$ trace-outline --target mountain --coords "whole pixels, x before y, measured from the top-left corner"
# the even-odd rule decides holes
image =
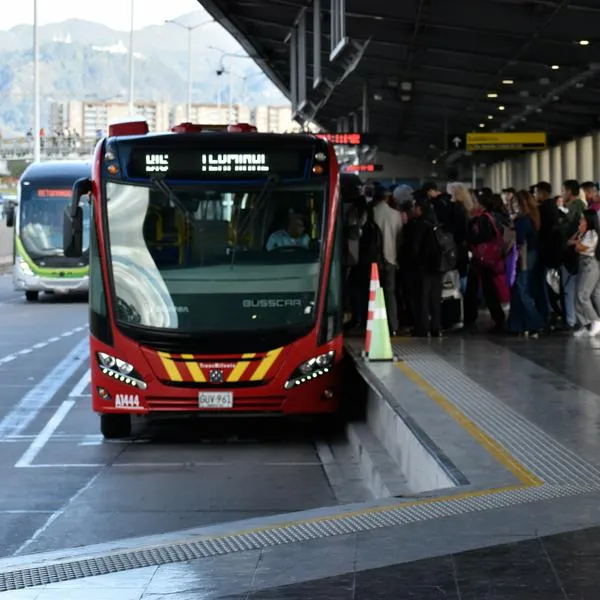
[[[76,19],[39,27],[40,49],[40,80],[42,100],[42,125],[47,126],[50,102],[68,100],[127,100],[129,85],[129,32],[116,31],[97,23]],[[233,101],[251,104],[284,104],[288,102],[245,53],[236,41],[215,22],[192,31],[193,55],[192,63],[194,102],[215,103],[220,96],[225,103],[229,97],[228,83],[231,79]],[[176,104],[185,102],[187,86],[188,34],[183,28],[170,23],[134,31],[134,83],[136,100],[166,101]],[[0,129],[5,137],[24,134],[33,124],[33,27],[21,24],[8,31],[0,31]],[[178,22],[188,27],[210,20],[205,11],[198,10],[177,18]],[[218,77],[216,71],[222,64],[235,75]]]

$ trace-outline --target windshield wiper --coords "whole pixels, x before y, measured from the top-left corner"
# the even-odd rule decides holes
[[[279,176],[275,174],[270,174],[265,183],[259,192],[255,202],[255,205],[236,229],[235,243],[231,253],[231,261],[230,266],[233,267],[235,263],[235,257],[237,246],[237,242],[245,232],[254,222],[256,218],[272,191],[274,187],[279,181]]]
[[[169,200],[173,202],[178,209],[182,212],[189,226],[193,226],[192,214],[188,211],[183,203],[175,193],[174,191],[165,180],[165,176],[162,174],[155,174],[151,180],[153,185],[163,193]]]
[[[255,205],[238,228],[237,235],[240,236],[253,224],[257,214],[259,214],[263,206],[270,195],[274,186],[279,182],[279,176],[271,174],[268,178],[264,185],[259,192],[255,202]]]

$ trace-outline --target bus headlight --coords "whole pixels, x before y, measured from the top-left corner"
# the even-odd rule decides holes
[[[18,267],[24,275],[29,276],[33,276],[34,274],[31,268],[27,262],[26,262],[22,256],[18,255],[16,257],[16,262]]]
[[[139,374],[131,364],[123,360],[103,352],[98,352],[96,356],[98,364],[103,374],[113,378],[118,381],[140,389],[145,390],[147,386]]]
[[[317,378],[329,372],[335,360],[335,351],[332,351],[316,356],[305,362],[299,365],[290,378],[285,384],[285,389],[290,389]]]

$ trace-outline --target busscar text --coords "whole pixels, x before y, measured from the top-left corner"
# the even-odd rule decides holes
[[[266,299],[246,299],[242,301],[242,306],[245,308],[278,308],[301,307],[302,303],[300,299],[286,299],[278,298]]]

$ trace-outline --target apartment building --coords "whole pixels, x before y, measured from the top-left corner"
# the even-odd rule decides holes
[[[292,111],[290,106],[260,106],[254,107],[234,104],[231,108],[231,116],[229,106],[225,104],[218,105],[206,104],[191,104],[191,121],[197,123],[224,124],[232,122],[249,123],[256,126],[259,132],[268,132],[279,133],[300,131],[300,127],[292,118]],[[186,105],[176,105],[172,111],[172,123],[178,123],[186,121]]]
[[[249,123],[255,125],[260,132],[270,132],[279,133],[300,131],[299,125],[293,121],[291,107],[287,106],[261,106],[253,107],[246,105],[235,104],[230,108],[228,104],[208,104],[196,103],[191,106],[190,121],[196,123],[223,124],[234,122]],[[67,101],[65,102],[53,102],[50,107],[50,131],[54,132],[67,130],[79,133],[82,137],[91,138],[95,137],[97,131],[106,132],[108,125],[112,122],[126,118],[129,114],[128,103],[113,101]],[[172,106],[164,102],[137,101],[135,105],[137,115],[145,118],[148,122],[151,131],[168,131],[173,124],[187,121],[187,111],[185,105]]]
[[[65,102],[53,102],[50,107],[50,131],[54,132],[67,130],[76,132],[84,138],[96,137],[96,131],[106,132],[108,125],[112,122],[125,118],[130,115],[128,103],[115,101],[67,101]],[[164,131],[170,128],[170,104],[162,102],[136,101],[135,106],[136,115],[146,118],[151,131]]]
[[[231,117],[229,114],[230,110],[227,104],[218,105],[208,104],[192,104],[191,109],[190,121],[194,123],[217,124],[226,124],[232,122],[243,122],[250,123],[252,120],[252,108],[242,105],[233,105],[231,108]],[[175,105],[171,112],[171,124],[186,122],[187,118],[187,109],[185,105]]]
[[[292,110],[290,106],[257,106],[254,110],[253,119],[253,123],[259,131],[283,133],[286,132],[298,132],[302,128],[292,118]]]

